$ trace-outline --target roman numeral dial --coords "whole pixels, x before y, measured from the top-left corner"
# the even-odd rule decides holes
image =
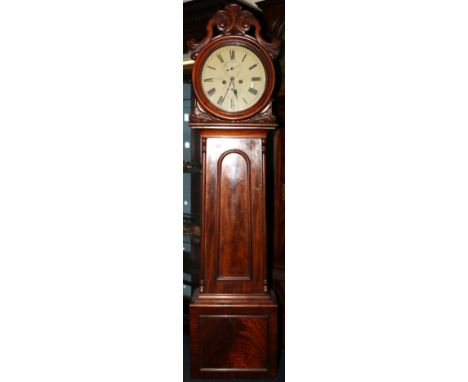
[[[267,83],[267,78],[265,66],[262,60],[255,51],[241,44],[227,44],[216,48],[203,58],[203,62],[201,67],[199,84],[204,95],[204,100],[212,105],[215,109],[230,113],[241,112],[250,108],[256,104],[262,97],[265,91]]]

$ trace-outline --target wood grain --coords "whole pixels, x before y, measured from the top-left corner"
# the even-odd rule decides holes
[[[227,315],[223,316],[215,315],[200,315],[200,336],[205,340],[201,349],[200,366],[203,371],[218,369],[256,369],[260,371],[266,371],[267,367],[266,361],[267,347],[268,315],[254,315],[250,316],[242,315]]]
[[[252,274],[251,211],[251,181],[250,160],[248,154],[242,151],[233,149],[223,153],[219,159],[217,168],[218,190],[217,194],[219,219],[218,220],[218,232],[217,281],[224,280],[251,280]]]
[[[202,244],[204,256],[204,293],[261,293],[263,289],[263,282],[266,277],[265,235],[262,139],[267,135],[262,131],[257,132],[258,137],[245,136],[244,132],[228,135],[211,130],[209,131],[200,131],[201,136],[206,139],[206,155],[203,163],[205,188],[204,195]]]
[[[277,373],[278,352],[277,341],[278,319],[278,304],[275,294],[269,289],[267,273],[267,204],[266,200],[267,176],[267,145],[270,132],[274,132],[277,126],[272,110],[271,96],[275,82],[275,74],[272,59],[278,55],[279,41],[266,42],[260,34],[260,24],[252,14],[233,4],[218,12],[208,21],[206,37],[198,43],[193,41],[189,44],[195,62],[193,68],[194,107],[190,120],[191,128],[198,131],[201,139],[202,163],[201,195],[202,203],[200,278],[200,288],[194,293],[190,307],[191,359],[191,373],[193,378],[253,378],[274,377]],[[259,101],[250,108],[240,112],[229,112],[218,109],[207,100],[201,88],[201,70],[204,60],[216,49],[225,44],[243,45],[258,54],[266,69],[266,89]],[[215,27],[220,34],[214,36]]]
[[[191,354],[191,373],[193,378],[263,378],[276,376],[278,352],[277,345],[277,308],[276,297],[272,292],[252,298],[247,295],[228,295],[200,294],[197,290],[190,308]]]

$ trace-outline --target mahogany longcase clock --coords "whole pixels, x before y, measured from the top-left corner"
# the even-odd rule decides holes
[[[231,4],[214,15],[207,24],[207,36],[200,42],[188,41],[194,63],[192,77],[194,92],[194,107],[190,120],[190,128],[199,130],[202,150],[202,226],[200,272],[200,286],[194,293],[190,307],[191,353],[191,373],[193,378],[237,378],[274,377],[277,373],[277,323],[278,307],[274,293],[270,290],[267,275],[266,198],[266,144],[269,132],[277,127],[272,111],[271,98],[275,82],[275,73],[272,61],[278,55],[279,41],[269,43],[262,38],[260,25],[253,15],[236,4]]]

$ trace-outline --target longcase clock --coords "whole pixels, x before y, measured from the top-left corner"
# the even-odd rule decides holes
[[[207,36],[198,43],[192,40],[188,44],[195,62],[193,68],[194,107],[190,120],[190,127],[199,131],[202,151],[202,219],[200,271],[200,286],[194,293],[190,307],[191,353],[191,372],[193,378],[255,378],[274,377],[277,373],[277,326],[278,306],[274,292],[270,289],[267,273],[266,184],[266,145],[270,132],[277,127],[273,113],[271,97],[275,83],[275,73],[272,60],[278,55],[279,41],[267,42],[262,38],[260,25],[253,15],[235,3],[216,13],[207,23]]]

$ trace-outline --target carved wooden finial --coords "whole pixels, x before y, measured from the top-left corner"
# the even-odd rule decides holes
[[[261,36],[261,25],[251,12],[242,9],[241,5],[235,4],[228,4],[224,10],[217,11],[207,24],[207,34],[205,38],[197,43],[193,38],[186,43],[191,52],[191,56],[194,60],[198,55],[201,49],[207,45],[212,40],[222,36],[237,35],[247,36],[252,39],[257,41],[267,52],[272,59],[277,58],[281,41],[276,39],[269,43]],[[255,29],[255,38],[246,34],[253,26]],[[214,26],[220,33],[214,37]]]
[[[242,10],[242,6],[238,4],[234,3],[228,5],[227,6],[226,4],[225,9],[232,13],[236,13]]]

